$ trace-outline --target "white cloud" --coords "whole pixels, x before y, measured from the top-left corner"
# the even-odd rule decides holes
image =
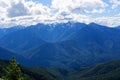
[[[7,9],[9,5],[9,1],[7,4],[7,0],[1,0],[0,3],[0,19],[2,19],[6,18],[7,13]]]
[[[56,9],[61,12],[68,12],[69,13],[77,9],[80,11],[81,10],[82,11],[83,9],[83,12],[85,8],[86,9],[91,10],[104,8],[108,5],[106,3],[101,0],[52,0],[52,6],[51,7],[56,10]]]
[[[28,1],[30,2],[26,2],[26,4],[29,10],[29,13],[32,15],[46,15],[50,14],[50,8],[48,8],[48,7],[43,5],[40,3],[36,3],[32,1]]]
[[[103,13],[105,10],[104,9],[100,9],[96,10],[98,9],[94,9],[93,8],[92,13]]]
[[[109,5],[107,4],[101,0],[52,0],[52,3],[51,8],[53,12],[54,18],[54,19],[59,20],[69,20],[67,19],[74,21],[82,22],[86,23],[90,23],[90,22],[94,21],[93,18],[92,18],[89,16],[81,13],[89,13],[94,14],[98,13],[100,14],[104,12],[105,11],[105,7],[106,7]]]
[[[95,19],[94,22],[99,23],[97,24],[105,25],[111,27],[118,27],[116,26],[120,25],[120,16],[117,16],[113,17],[100,17]]]
[[[73,19],[71,20],[77,22],[87,23],[87,24],[91,22],[92,22],[93,19],[89,16],[78,14],[74,14],[72,13],[69,15],[65,17],[69,19],[69,18]]]
[[[6,16],[7,17],[9,18],[14,17],[22,16],[35,15],[49,15],[50,11],[50,9],[46,6],[45,6],[40,3],[36,3],[32,1],[18,0],[1,0],[0,3],[0,12],[4,13]]]
[[[106,10],[104,9],[94,9],[91,11],[85,9],[84,12],[89,14],[92,13],[94,14],[97,13],[101,14],[102,13]]]
[[[28,15],[28,11],[29,11],[27,7],[25,5],[23,1],[21,1],[17,0],[19,1],[17,3],[13,2],[11,2],[11,6],[7,9],[8,14],[6,15],[9,17],[15,17]]]
[[[10,25],[8,26],[22,25],[26,25],[30,24],[28,25],[34,24],[38,22],[41,22],[46,19],[51,15],[50,8],[47,8],[49,7],[43,5],[40,3],[33,2],[32,0],[31,1],[19,0],[0,0],[0,14],[1,12],[0,19],[0,25],[8,27],[6,26]],[[38,21],[39,20],[41,21]]]
[[[51,4],[52,11],[53,11],[57,21],[58,19],[62,18],[60,19],[64,20],[62,19],[66,20],[64,19],[69,20],[67,19],[80,22],[89,23],[95,20],[92,19],[94,18],[92,18],[89,16],[87,15],[86,17],[85,13],[90,14],[94,14],[98,13],[100,14],[104,12],[106,7],[109,5],[101,0],[52,0],[52,6]],[[58,12],[55,12],[56,11]]]
[[[120,7],[120,0],[110,0],[110,3],[112,3],[112,9],[114,9],[118,7],[119,5]]]
[[[91,22],[95,22],[104,25],[115,26],[120,25],[120,16],[108,17],[100,17],[94,18],[97,17],[92,15],[96,15],[96,14],[101,16],[102,15],[106,12],[106,7],[108,10],[108,4],[110,7],[110,4],[106,3],[102,0],[52,0],[51,5],[50,7],[44,5],[40,3],[37,3],[31,0],[0,0],[0,14],[1,12],[0,19],[0,26],[9,27],[7,26],[23,25],[27,26],[29,25],[33,25],[39,23],[50,23],[61,22],[74,21],[87,23],[87,24]],[[117,8],[120,4],[120,1],[118,0],[109,0],[109,3],[111,3],[113,9]],[[112,12],[111,10],[110,12]]]

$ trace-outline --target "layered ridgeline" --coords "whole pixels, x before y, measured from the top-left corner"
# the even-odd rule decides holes
[[[7,28],[0,28],[0,38],[1,38],[5,35],[19,30],[24,29],[24,27],[22,26],[13,26],[15,27]]]
[[[4,48],[0,47],[0,59],[5,60],[10,60],[12,56],[13,57],[17,57],[15,58],[21,63],[23,63],[27,65],[30,63],[29,60],[28,60],[22,56],[14,52]]]
[[[100,64],[90,67],[82,69],[68,69],[64,70],[57,68],[59,69],[55,68],[50,68],[34,67],[26,67],[22,66],[20,67],[23,74],[24,79],[27,80],[120,80],[120,75],[119,77],[120,71],[120,62],[119,60],[117,61],[113,61],[105,63]],[[4,74],[4,68],[9,65],[9,62],[8,61],[0,60],[0,79]]]
[[[118,28],[111,28],[93,23],[87,25],[83,23],[79,23],[69,22],[68,23],[50,24],[39,24],[23,28],[18,29],[14,31],[7,33],[1,37],[0,40],[0,46],[15,52],[27,59],[30,63],[29,65],[39,66],[52,67],[60,67],[64,68],[69,67],[75,68],[84,67],[107,61],[118,59],[120,59],[120,29]],[[25,61],[21,63],[25,65],[26,65],[26,61]],[[8,32],[10,30],[9,28]]]

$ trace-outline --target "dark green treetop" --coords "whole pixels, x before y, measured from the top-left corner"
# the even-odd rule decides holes
[[[5,75],[3,76],[3,80],[24,80],[23,76],[22,78],[22,73],[20,68],[18,64],[15,59],[15,58],[14,56],[10,62],[10,65],[9,66],[5,68]]]

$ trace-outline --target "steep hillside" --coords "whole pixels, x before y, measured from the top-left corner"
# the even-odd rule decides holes
[[[11,33],[17,31],[24,29],[24,27],[22,26],[13,26],[15,27],[7,28],[0,28],[0,38],[1,38],[6,35]]]
[[[15,56],[19,63],[20,62],[21,64],[28,65],[29,63],[29,61],[25,58],[23,56],[19,55],[16,53],[7,49],[0,47],[0,59],[9,60],[11,59],[11,57]]]
[[[114,28],[110,28],[103,26],[98,25],[93,23],[92,23],[87,27],[81,28],[80,30],[70,36],[69,36],[68,40],[59,42],[52,43],[48,43],[38,47],[34,48],[32,48],[26,51],[24,56],[29,59],[33,62],[35,61],[37,63],[33,63],[33,65],[40,65],[49,66],[66,67],[82,67],[92,65],[103,62],[107,61],[120,59],[120,49],[119,51],[120,43],[120,30]]]
[[[25,79],[26,80],[55,80],[55,79],[52,75],[47,72],[45,68],[39,68],[39,73],[38,73],[33,70],[30,69],[32,68],[28,68],[26,67],[20,66],[23,74],[23,76]],[[0,76],[1,78],[4,74],[4,68],[9,65],[9,61],[1,60],[0,61]]]
[[[85,50],[80,49],[78,45],[74,43],[76,42],[73,41],[65,41],[67,42],[58,43],[52,44],[54,43],[49,43],[29,50],[24,53],[25,55],[23,56],[30,60],[32,65],[40,65],[44,66],[59,67],[74,67],[87,66],[92,64],[94,63],[93,59],[94,60],[93,54],[89,52],[85,52]]]
[[[120,62],[119,60],[117,61],[112,61],[104,63],[98,64],[94,66],[84,68],[74,69],[69,68],[65,69],[55,68],[57,69],[53,68],[49,68],[37,67],[27,67],[21,66],[22,73],[25,75],[23,75],[25,79],[26,80],[120,80],[120,75],[119,77],[120,71]],[[4,70],[2,69],[5,68],[9,63],[9,61],[1,60],[0,61],[0,77],[4,74]]]
[[[39,46],[46,43],[47,42],[57,42],[66,40],[69,36],[73,34],[77,31],[81,29],[83,27],[84,27],[88,26],[82,23],[77,23],[67,22],[69,23],[57,24],[53,24],[49,25],[39,24],[31,26],[28,27],[21,30],[15,31],[8,34],[4,36],[0,39],[0,45],[8,49],[10,49],[21,54],[23,54],[21,53],[31,48],[33,48],[37,46]]]
[[[110,62],[99,64],[95,66],[84,69],[76,72],[77,73],[71,74],[70,74],[68,78],[65,80],[75,80],[73,79],[80,80],[120,80],[120,75],[119,77],[120,71],[120,61],[112,61]]]
[[[43,66],[48,67],[63,67],[68,68],[66,67],[76,68],[88,66],[107,61],[120,59],[120,34],[120,29],[115,28],[111,28],[104,26],[99,25],[94,23],[92,23],[88,25],[81,23],[77,23],[67,22],[69,23],[53,24],[49,25],[39,24],[27,27],[27,28],[17,31],[16,31],[4,36],[1,40],[0,38],[0,45],[6,48],[14,51],[22,55],[31,62],[29,65]]]
[[[20,52],[21,54],[23,51],[35,46],[44,44],[46,42],[44,41],[36,36],[37,35],[33,35],[35,34],[30,31],[18,30],[20,31],[16,31],[4,36],[1,40],[0,38],[0,45],[8,49],[10,49],[18,53]]]

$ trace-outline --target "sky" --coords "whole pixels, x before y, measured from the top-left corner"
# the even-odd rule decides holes
[[[80,22],[88,24],[92,22],[94,22],[103,25],[107,26],[112,27],[120,26],[120,0],[0,0],[0,27],[9,27],[14,26],[21,25],[25,26],[34,25],[38,23],[50,24],[53,23],[59,23],[71,21],[76,22]]]

